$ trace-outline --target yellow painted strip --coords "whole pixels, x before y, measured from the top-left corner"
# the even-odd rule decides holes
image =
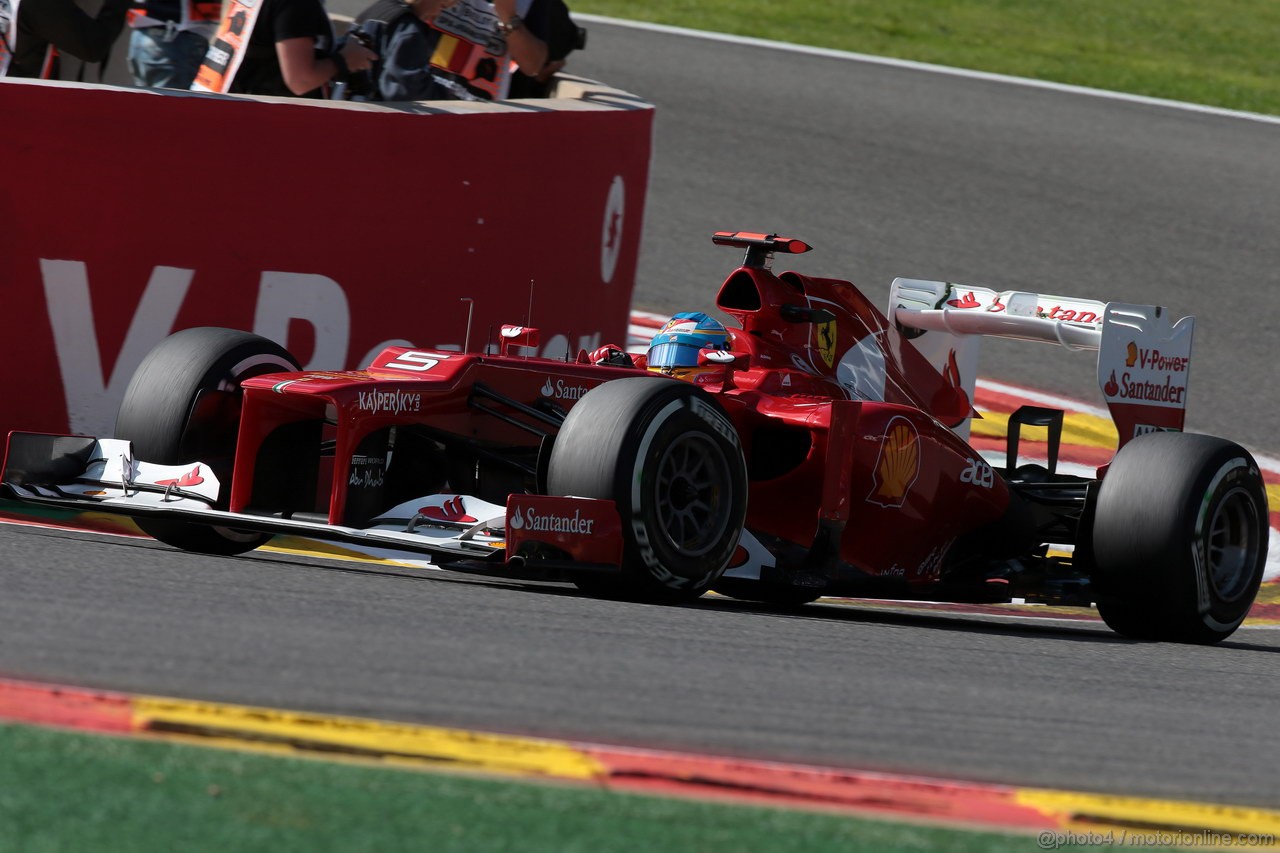
[[[142,733],[209,738],[218,745],[234,745],[240,748],[266,748],[273,752],[284,746],[300,752],[314,752],[327,756],[347,754],[399,762],[414,761],[463,769],[586,780],[607,778],[608,771],[601,763],[566,744],[529,738],[277,710],[210,703],[189,702],[152,697],[134,697],[134,729]]]
[[[1280,583],[1264,583],[1260,588],[1255,603],[1262,604],[1280,604]]]
[[[1118,435],[1113,423],[1109,419],[1087,414],[1071,414],[1064,418],[1062,441],[1063,445],[1076,445],[1106,448],[1114,448],[1118,442]],[[972,435],[993,438],[1004,438],[1007,433],[1009,413],[989,412],[983,411],[981,420],[971,420]],[[1023,427],[1023,435],[1033,438],[1039,438],[1044,428]]]
[[[304,539],[291,536],[277,536],[269,544],[262,546],[260,550],[306,557],[323,556],[338,559],[352,560],[408,568],[422,568],[415,563],[370,555],[357,550],[346,548],[326,541]],[[423,555],[422,560],[428,559]]]
[[[1280,483],[1268,484],[1266,487],[1266,492],[1269,510],[1272,512],[1280,512]]]
[[[1044,790],[1022,789],[1015,792],[1015,799],[1019,804],[1034,808],[1062,821],[1064,827],[1097,831],[1102,826],[1126,827],[1135,835],[1162,830],[1166,831],[1268,834],[1280,840],[1280,812],[1245,807]]]

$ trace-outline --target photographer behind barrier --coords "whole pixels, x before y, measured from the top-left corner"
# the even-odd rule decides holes
[[[328,96],[331,84],[345,79],[350,72],[368,69],[378,56],[354,39],[335,45],[333,26],[321,0],[227,0],[222,21],[191,87],[195,91],[320,98]]]
[[[351,74],[344,97],[388,101],[407,101],[453,99],[476,100],[547,96],[554,73],[564,66],[564,56],[585,44],[585,31],[574,25],[562,0],[500,0],[492,4],[483,0],[380,0],[358,15],[348,39],[361,42],[379,55],[369,75]]]

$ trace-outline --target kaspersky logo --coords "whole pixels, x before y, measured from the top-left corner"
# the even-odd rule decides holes
[[[918,477],[921,468],[919,435],[914,425],[905,418],[899,416],[890,419],[881,443],[879,456],[873,474],[873,489],[867,498],[868,502],[885,507],[901,507],[910,489]]]
[[[394,391],[362,391],[357,394],[357,407],[362,411],[373,414],[386,413],[397,415],[407,412],[421,412],[421,394],[396,390]]]

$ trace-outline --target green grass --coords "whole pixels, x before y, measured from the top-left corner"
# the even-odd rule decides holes
[[[526,784],[319,760],[278,757],[169,743],[54,731],[19,725],[0,726],[0,852],[43,853],[47,851],[273,851],[520,851],[672,851],[869,851],[894,850],[1019,851],[1035,849],[1031,838],[857,819],[833,815],[623,794],[568,784]]]
[[[1255,0],[927,0],[624,0],[572,0],[573,10],[947,65],[1280,115],[1280,4]]]

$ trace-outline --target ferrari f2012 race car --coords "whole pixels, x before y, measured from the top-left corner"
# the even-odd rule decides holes
[[[710,589],[735,598],[792,606],[827,595],[973,602],[1026,601],[1097,607],[1108,626],[1129,637],[1211,643],[1232,634],[1250,609],[1264,570],[1268,533],[1266,497],[1258,466],[1246,450],[1223,438],[1183,433],[1193,318],[1172,323],[1162,308],[905,279],[894,280],[887,313],[881,313],[850,282],[770,271],[774,254],[808,251],[799,239],[723,231],[713,241],[746,251],[719,291],[715,305],[740,326],[729,330],[705,315],[676,316],[639,365],[618,348],[561,361],[521,354],[536,341],[536,329],[504,326],[496,353],[387,347],[362,371],[304,371],[277,343],[233,329],[195,328],[174,333],[147,356],[126,391],[113,439],[11,432],[1,479],[9,496],[32,503],[126,514],[155,539],[191,551],[234,556],[284,534],[424,553],[443,568],[521,579],[569,581],[596,595],[687,601]],[[1063,412],[1026,406],[1010,416],[1004,460],[988,461],[967,442],[980,339],[991,334],[1098,351],[1098,381],[1119,432],[1118,453],[1091,478],[1057,470]],[[1028,427],[1048,435],[1043,459],[1022,459]]]

